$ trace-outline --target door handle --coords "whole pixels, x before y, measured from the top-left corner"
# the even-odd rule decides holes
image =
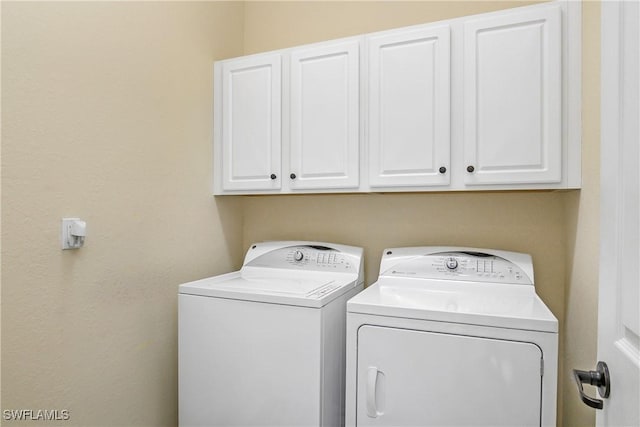
[[[375,367],[369,367],[367,371],[366,405],[367,415],[372,418],[376,418],[384,413],[378,406],[378,400],[379,396],[377,396],[378,379],[379,375],[384,377],[384,374]],[[384,384],[380,384],[381,388]],[[384,398],[381,395],[380,398]]]
[[[583,371],[574,369],[573,372],[577,387],[582,401],[588,406],[597,409],[603,409],[603,400],[590,397],[584,393],[583,384],[589,384],[598,388],[598,394],[603,398],[608,398],[610,393],[610,377],[608,367],[606,362],[598,361],[596,371]]]

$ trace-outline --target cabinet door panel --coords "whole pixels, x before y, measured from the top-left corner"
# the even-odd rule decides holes
[[[359,42],[355,41],[335,43],[329,45],[292,51],[291,56],[291,123],[290,146],[290,173],[295,174],[295,179],[289,180],[292,189],[341,188],[357,187],[359,183]]]
[[[222,152],[223,160],[223,190],[259,190],[280,188],[281,134],[281,55],[270,55],[236,60],[224,63],[222,69],[223,79],[222,96],[223,110]],[[273,173],[277,178],[271,179]]]
[[[553,183],[561,181],[562,156],[561,63],[561,11],[559,5],[491,17],[474,19],[464,24],[464,147],[465,167],[472,166],[473,172],[466,172],[466,185],[483,184]]]
[[[541,395],[542,379],[540,370],[542,353],[537,345],[530,343],[364,325],[358,331],[356,426],[369,426],[540,426]]]
[[[449,184],[449,173],[440,173],[439,168],[449,169],[450,146],[450,32],[449,25],[398,32],[371,37],[368,44],[369,60],[369,178],[371,187],[390,186],[414,186],[445,185]]]

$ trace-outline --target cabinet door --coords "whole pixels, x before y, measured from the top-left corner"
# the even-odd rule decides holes
[[[369,68],[369,140],[369,179],[371,187],[390,186],[424,186],[449,184],[450,134],[450,30],[448,25],[429,28],[403,30],[368,38]]]
[[[356,426],[540,426],[541,394],[541,350],[536,344],[375,326],[359,327],[358,332]]]
[[[222,147],[220,155],[222,156],[222,190],[271,190],[280,188],[281,138],[281,54],[272,54],[227,61],[222,64]]]
[[[464,23],[464,164],[467,185],[485,184],[552,183],[561,181],[562,166],[561,53],[561,10],[558,5],[471,19]]]
[[[359,40],[352,40],[293,50],[291,54],[290,85],[290,188],[295,189],[356,188],[359,184]]]

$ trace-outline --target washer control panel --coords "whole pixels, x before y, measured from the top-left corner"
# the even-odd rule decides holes
[[[357,273],[359,268],[352,255],[343,253],[336,249],[325,246],[315,245],[296,245],[273,250],[261,255],[248,263],[247,266],[258,267],[283,268],[287,269],[336,272]]]
[[[402,260],[384,272],[384,276],[411,277],[427,279],[454,280],[499,283],[522,284],[532,285],[533,281],[520,266],[502,257],[487,253],[468,251],[448,251],[413,257]]]

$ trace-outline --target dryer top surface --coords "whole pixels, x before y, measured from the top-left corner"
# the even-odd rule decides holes
[[[533,281],[533,268],[530,255],[510,252],[472,248],[438,247],[386,248],[383,257],[378,281],[347,302],[347,312],[465,324],[558,333],[558,321],[536,293]]]

